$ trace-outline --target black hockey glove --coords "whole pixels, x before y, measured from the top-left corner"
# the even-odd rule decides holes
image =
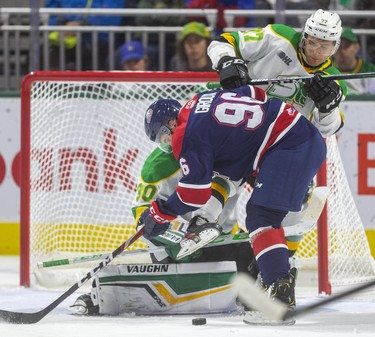
[[[248,73],[248,69],[244,60],[238,58],[227,56],[222,57],[218,63],[217,70],[220,78],[220,82],[223,89],[228,90],[240,87],[240,86],[245,85],[250,83],[251,79]]]
[[[335,81],[323,78],[320,74],[316,73],[309,81],[305,83],[305,87],[308,95],[314,102],[319,111],[323,113],[328,113],[332,110],[338,106],[342,98],[342,92],[341,88]]]
[[[169,227],[171,221],[177,217],[167,211],[164,206],[164,201],[160,199],[155,199],[151,204],[140,216],[138,221],[137,228],[142,225],[144,225],[144,232],[143,236],[147,239],[151,239],[151,238],[159,235],[164,233]]]

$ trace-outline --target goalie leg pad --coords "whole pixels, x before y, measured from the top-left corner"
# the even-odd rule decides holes
[[[117,315],[121,313],[132,313],[144,315],[198,314],[235,312],[239,310],[236,301],[237,293],[230,282],[236,273],[236,265],[234,261],[224,261],[222,262],[198,263],[170,264],[144,264],[107,266],[96,276],[97,284],[97,297],[100,314],[111,315]]]

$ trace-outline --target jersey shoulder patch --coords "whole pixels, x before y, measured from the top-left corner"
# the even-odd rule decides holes
[[[298,50],[298,48],[301,38],[301,33],[298,32],[291,27],[288,26],[283,24],[273,24],[269,25],[271,30],[277,35],[278,35],[287,40],[291,43],[295,50]]]
[[[143,181],[149,183],[156,183],[161,180],[165,179],[175,174],[180,168],[179,164],[172,153],[166,153],[157,147],[149,156],[146,160],[143,167],[141,172],[141,176]]]

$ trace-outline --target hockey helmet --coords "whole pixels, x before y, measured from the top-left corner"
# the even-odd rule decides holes
[[[144,122],[145,132],[148,137],[151,141],[156,142],[161,149],[166,152],[171,152],[170,146],[162,144],[162,134],[172,135],[172,130],[171,126],[169,122],[176,119],[181,108],[181,104],[177,100],[171,99],[159,99],[151,104],[147,110],[145,116]]]
[[[310,16],[307,20],[305,24],[301,41],[301,49],[303,49],[303,44],[308,35],[317,39],[335,42],[334,47],[328,56],[328,57],[332,55],[336,52],[339,47],[340,43],[340,39],[342,31],[341,20],[338,14],[319,9]]]

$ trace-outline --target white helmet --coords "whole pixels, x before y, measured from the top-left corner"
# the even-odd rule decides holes
[[[318,9],[315,13],[310,16],[307,20],[303,31],[302,40],[308,35],[322,40],[332,41],[336,42],[333,50],[331,56],[335,53],[339,47],[341,40],[340,41],[342,31],[341,20],[338,14],[325,11]]]
[[[304,33],[319,39],[331,41],[339,41],[341,36],[342,29],[341,24],[341,20],[338,14],[325,11],[319,9],[307,19],[304,30]]]

